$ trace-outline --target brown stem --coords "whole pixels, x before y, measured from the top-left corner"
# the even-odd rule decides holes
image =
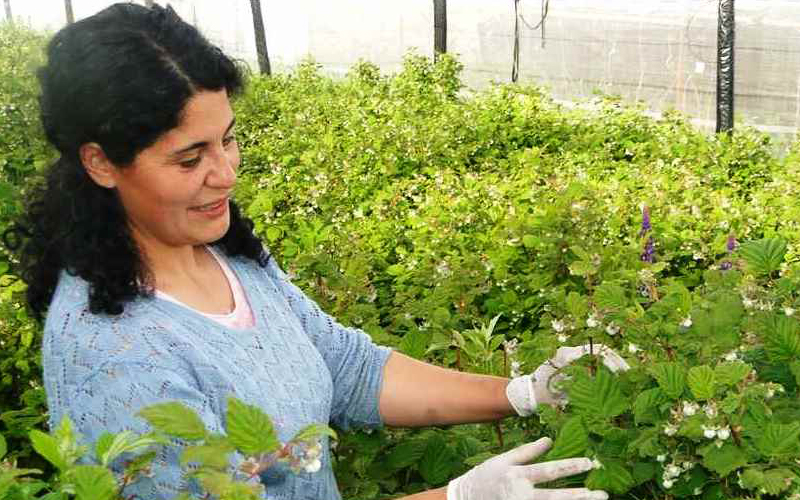
[[[504,448],[504,442],[502,429],[499,421],[496,421],[492,424],[495,428],[498,437],[499,445],[501,449]]]

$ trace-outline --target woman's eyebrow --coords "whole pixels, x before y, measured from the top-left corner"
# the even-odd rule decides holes
[[[170,154],[170,157],[177,157],[181,155],[194,149],[203,148],[208,147],[208,141],[200,141],[194,143],[189,146],[176,151]],[[235,116],[229,125],[223,135],[227,135],[231,130],[235,124],[236,119]]]

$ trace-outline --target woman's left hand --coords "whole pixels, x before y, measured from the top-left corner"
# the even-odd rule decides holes
[[[541,365],[531,374],[515,378],[510,381],[506,389],[506,394],[511,404],[520,416],[528,416],[534,413],[538,404],[562,405],[567,402],[566,394],[561,391],[554,390],[551,379],[559,370],[585,355],[590,354],[591,349],[600,356],[605,366],[613,372],[628,370],[630,367],[625,360],[614,351],[602,344],[595,344],[593,348],[587,345],[572,347],[562,347],[557,350],[555,356]]]

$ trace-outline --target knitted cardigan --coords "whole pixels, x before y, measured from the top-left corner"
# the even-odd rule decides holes
[[[88,282],[62,271],[47,317],[43,343],[44,382],[50,411],[49,422],[52,429],[67,414],[88,445],[105,432],[128,430],[141,433],[151,430],[146,422],[135,415],[140,408],[159,402],[180,401],[196,411],[211,432],[224,432],[227,396],[232,395],[263,410],[271,417],[280,441],[286,442],[300,429],[312,423],[331,423],[343,429],[379,427],[378,396],[389,349],[375,346],[365,332],[341,326],[289,281],[271,258],[266,269],[243,257],[231,258],[220,252],[242,284],[255,317],[255,327],[244,330],[229,329],[181,305],[159,298],[138,298],[126,305],[123,313],[117,316],[92,314],[88,309]],[[332,468],[328,439],[323,440],[322,469],[315,473],[293,473],[284,465],[268,469],[260,478],[268,499],[317,500],[340,500]],[[157,454],[150,476],[123,490],[126,498],[134,494],[143,500],[172,498],[181,490],[198,491],[195,481],[185,483],[179,463],[180,448],[187,443],[176,440]],[[124,456],[114,464],[115,472],[122,471]],[[231,461],[234,468],[243,458],[235,453]]]

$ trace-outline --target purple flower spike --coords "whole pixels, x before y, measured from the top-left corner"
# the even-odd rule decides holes
[[[648,206],[644,206],[642,210],[642,220],[641,229],[639,235],[640,238],[644,236],[651,228],[650,214]]]
[[[728,261],[723,261],[720,265],[720,270],[725,271],[731,270],[733,266],[732,262]]]
[[[643,262],[654,263],[654,241],[652,237],[649,237],[646,244],[643,252],[641,255],[641,259]]]
[[[727,249],[728,253],[731,253],[737,248],[738,244],[733,234],[732,234],[728,237],[727,244]]]

